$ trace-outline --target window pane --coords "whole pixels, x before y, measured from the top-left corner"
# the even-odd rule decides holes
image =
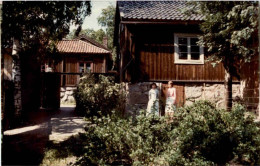
[[[190,39],[191,45],[198,45],[197,42],[198,42],[198,38],[192,38]]]
[[[79,66],[79,72],[85,73],[84,72],[84,63],[80,63]]]
[[[91,72],[91,63],[86,63],[86,68],[87,72]]]
[[[179,53],[179,59],[187,59],[187,53]]]
[[[187,46],[179,46],[179,52],[187,52]]]
[[[182,44],[187,45],[187,38],[178,38],[178,44]]]
[[[194,60],[199,60],[200,58],[200,54],[198,53],[191,53],[191,59]]]
[[[191,46],[191,52],[198,52],[199,54],[200,50],[200,47],[198,46]]]

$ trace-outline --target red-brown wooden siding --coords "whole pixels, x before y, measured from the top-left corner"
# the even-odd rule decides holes
[[[70,86],[74,86],[78,83],[79,79],[79,75],[72,74],[75,73],[80,73],[79,70],[79,62],[88,62],[86,61],[92,62],[93,71],[91,72],[96,73],[106,73],[107,71],[107,62],[106,58],[108,58],[108,56],[106,55],[87,55],[85,56],[73,54],[74,55],[65,55],[63,56],[63,60],[58,63],[55,67],[55,72],[66,73],[61,75],[61,85]],[[67,73],[73,73],[71,74],[65,74]]]
[[[120,42],[120,54],[122,55],[121,62],[122,64],[121,69],[123,73],[122,76],[122,80],[127,81],[133,81],[134,78],[136,82],[137,81],[166,81],[170,80],[177,81],[181,81],[208,82],[220,82],[224,81],[224,69],[222,64],[218,64],[214,68],[210,62],[206,62],[203,64],[174,64],[174,33],[199,33],[198,26],[172,25],[155,25],[145,25],[147,26],[141,25],[137,26],[131,25],[123,25],[124,27],[119,36]],[[127,65],[131,60],[134,56],[134,61]],[[205,60],[208,58],[205,56]],[[122,69],[127,68],[124,70]]]
[[[222,81],[224,78],[224,72],[222,64],[217,65],[214,68],[208,61],[203,65],[180,64],[174,64],[174,46],[168,46],[168,47],[157,45],[159,46],[143,46],[140,52],[140,63],[141,71],[144,76],[150,80],[199,80]]]

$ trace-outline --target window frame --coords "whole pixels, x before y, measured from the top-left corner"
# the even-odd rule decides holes
[[[78,64],[78,69],[79,73],[85,73],[87,68],[86,69],[86,64],[89,63],[90,65],[91,70],[90,73],[93,73],[93,62],[91,61],[80,61]],[[80,64],[83,63],[84,67],[83,66],[84,72],[81,72],[80,69]]]
[[[198,38],[199,36],[199,34],[178,33],[174,33],[174,63],[177,64],[204,64],[204,48],[201,46],[199,46],[199,60],[192,60],[191,57],[191,44],[190,39],[193,38]],[[187,38],[187,60],[181,59],[179,59],[179,41],[178,39],[183,37],[183,38]]]

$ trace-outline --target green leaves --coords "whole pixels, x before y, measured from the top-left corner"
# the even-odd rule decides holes
[[[205,16],[205,21],[200,25],[201,29],[204,34],[200,40],[200,42],[207,46],[208,52],[215,58],[211,58],[213,61],[221,59],[224,61],[227,59],[232,62],[235,59],[239,61],[242,60],[247,62],[254,55],[258,48],[258,47],[254,42],[258,41],[257,37],[258,13],[258,2],[252,1],[242,2],[228,1],[223,2],[194,2],[198,8],[197,12]]]
[[[98,116],[99,117],[103,115],[111,114],[114,109],[116,109],[118,115],[122,115],[123,111],[123,107],[122,107],[125,102],[125,93],[122,87],[123,85],[115,83],[112,77],[108,77],[101,75],[100,74],[98,78],[91,74],[85,74],[81,79],[76,91],[75,91],[74,95],[76,102],[77,106],[76,108],[78,112],[88,117]]]
[[[94,127],[87,127],[86,135],[88,144],[85,148],[85,156],[80,160],[85,162],[91,161],[88,165],[98,164],[105,165],[164,165],[186,165],[190,166],[195,165],[221,165],[230,164],[255,165],[259,164],[260,144],[260,133],[259,128],[253,121],[253,117],[245,112],[244,106],[237,105],[229,112],[217,109],[210,102],[204,101],[198,101],[191,106],[182,108],[176,111],[174,115],[174,120],[171,124],[166,117],[159,117],[151,115],[147,116],[142,112],[135,118],[131,117],[125,118],[118,117],[114,112],[107,116],[103,116],[98,118],[94,118]]]
[[[2,10],[3,15],[2,30],[2,41],[3,47],[11,47],[12,45],[13,38],[19,40],[23,51],[24,50],[30,49],[35,47],[42,51],[39,55],[45,54],[48,49],[50,42],[55,42],[63,38],[69,31],[70,24],[72,23],[81,25],[86,15],[90,15],[90,2],[82,1],[83,2],[76,1],[78,2],[66,1],[68,2],[50,1],[34,2],[22,1],[12,2],[3,2],[3,6]]]

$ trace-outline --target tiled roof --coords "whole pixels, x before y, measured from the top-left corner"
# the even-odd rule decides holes
[[[185,21],[186,20],[195,21],[199,20],[199,21],[203,20],[203,16],[202,15],[194,14],[187,15],[183,13],[183,10],[187,8],[189,6],[186,1],[176,1],[172,0],[174,1],[119,1],[118,4],[120,15],[124,20],[155,20],[166,21],[177,20],[181,20]]]
[[[110,51],[100,44],[96,43],[95,43],[88,41],[88,38],[84,38],[80,37],[81,38],[74,39],[68,40],[70,39],[64,39],[58,42],[57,47],[58,51],[61,53],[82,53],[99,54],[106,54],[110,53]]]

